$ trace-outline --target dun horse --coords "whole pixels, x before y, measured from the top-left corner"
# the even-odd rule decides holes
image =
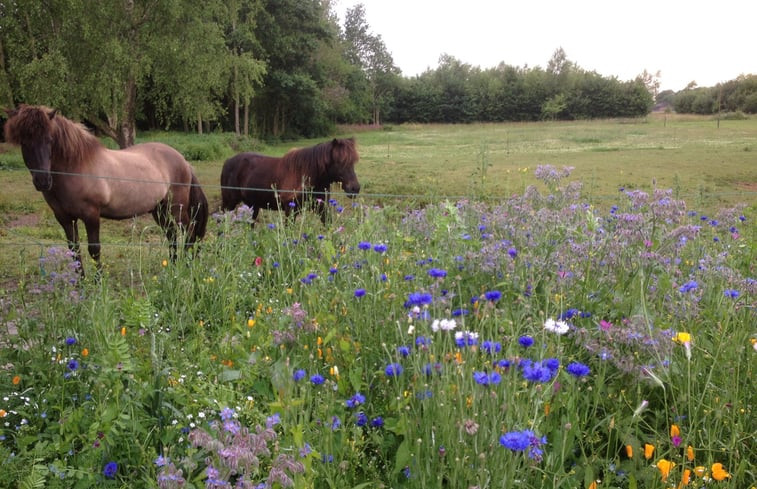
[[[31,173],[34,186],[42,194],[64,231],[70,248],[80,262],[78,220],[83,221],[87,233],[89,253],[100,269],[100,218],[120,220],[150,213],[165,232],[171,247],[171,258],[175,260],[178,227],[186,231],[185,246],[190,247],[205,234],[208,215],[208,202],[191,167],[179,152],[165,144],[154,142],[135,145],[121,150],[108,149],[80,123],[75,123],[47,107],[23,105],[8,112],[8,119],[5,124],[5,136],[7,141],[21,146],[24,161]]]
[[[321,217],[322,222],[326,224],[326,212],[325,203],[329,197],[329,190],[332,183],[339,182],[346,193],[352,196],[359,192],[360,186],[354,168],[359,158],[353,137],[348,139],[336,139],[307,148],[291,150],[282,157],[273,157],[249,152],[236,155],[226,161],[222,170],[221,178],[223,210],[233,210],[241,201],[253,209],[253,222],[262,208],[285,210],[288,216],[292,211],[299,211],[306,197],[311,193]]]

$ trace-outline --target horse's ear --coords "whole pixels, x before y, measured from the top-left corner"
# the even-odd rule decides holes
[[[339,144],[339,140],[336,138],[334,138],[332,142],[333,147],[334,146],[338,146]]]
[[[48,114],[49,119],[52,120],[58,112],[58,110],[57,109],[53,109],[49,111]]]

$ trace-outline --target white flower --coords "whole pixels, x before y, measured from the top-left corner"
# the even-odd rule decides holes
[[[569,331],[569,325],[565,321],[559,320],[555,320],[549,317],[544,324],[544,328],[549,331],[559,335],[563,335]]]
[[[431,327],[433,332],[438,332],[439,330],[448,331],[454,330],[456,327],[456,321],[453,319],[446,319],[438,320],[438,319],[433,321]]]

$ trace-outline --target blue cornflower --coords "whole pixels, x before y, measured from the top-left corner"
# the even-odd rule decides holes
[[[389,377],[395,377],[401,375],[404,369],[399,363],[391,363],[385,367],[385,375]]]
[[[380,275],[380,281],[385,282],[388,280],[387,274],[383,273]]]
[[[358,247],[358,249],[363,250],[370,250],[372,246],[370,242],[368,242],[362,241],[364,242],[359,242]]]
[[[432,268],[428,270],[429,277],[430,276],[434,278],[443,278],[447,276],[447,271],[442,269],[434,268]]]
[[[155,459],[154,464],[158,467],[162,467],[167,465],[170,463],[170,459],[161,455]]]
[[[221,420],[225,421],[229,420],[233,418],[235,414],[234,410],[228,407],[225,407],[224,409],[220,411],[220,416]]]
[[[404,345],[397,347],[397,352],[403,357],[407,357],[410,353],[411,352],[410,347]]]
[[[295,382],[298,382],[303,379],[306,375],[306,371],[302,369],[298,369],[293,373],[292,377]]]
[[[532,382],[540,382],[542,383],[550,381],[554,377],[555,372],[542,362],[523,362],[523,378]]]
[[[511,364],[510,360],[505,359],[501,359],[494,362],[494,366],[501,369],[508,369],[511,365]]]
[[[377,416],[371,420],[371,426],[375,428],[380,428],[384,426],[384,421],[382,417],[381,416]]]
[[[77,342],[76,338],[72,337],[67,337],[65,341],[65,344],[68,346],[72,346],[76,344]]]
[[[365,403],[366,399],[365,396],[358,392],[349,399],[345,401],[345,404],[347,408],[353,408]]]
[[[541,461],[543,456],[543,451],[540,447],[548,442],[543,435],[540,439],[532,430],[524,430],[505,433],[500,437],[499,441],[501,445],[513,451],[525,451],[528,449],[528,457],[537,461]]]
[[[679,292],[684,293],[686,293],[690,291],[698,288],[698,284],[695,280],[691,280],[682,285],[679,289]]]
[[[266,428],[269,429],[281,423],[281,418],[279,413],[275,413],[272,415],[267,417],[266,420]]]
[[[468,309],[462,308],[460,308],[453,310],[452,313],[451,313],[453,317],[463,316],[469,314],[469,313]]]
[[[366,290],[362,288],[359,288],[354,291],[354,295],[356,298],[360,298],[366,295]]]
[[[368,419],[365,413],[361,411],[357,413],[356,418],[356,425],[360,427],[364,426],[368,423]]]
[[[487,340],[482,343],[482,350],[488,354],[491,355],[495,353],[499,353],[501,350],[501,343]]]
[[[116,476],[118,468],[118,464],[114,461],[112,461],[105,464],[103,471],[103,475],[107,478],[113,479]]]
[[[560,361],[556,358],[549,358],[542,361],[543,365],[550,369],[551,372],[554,373],[559,369]]]
[[[299,449],[299,454],[301,458],[305,458],[312,453],[312,447],[308,444],[310,443],[305,443],[303,447]]]
[[[383,244],[375,244],[373,248],[375,252],[381,253],[385,253],[387,250],[387,245]]]
[[[559,317],[560,320],[564,320],[569,319],[577,315],[579,315],[580,311],[578,309],[574,308],[570,308],[562,313]]]
[[[531,438],[527,432],[528,431],[515,431],[513,432],[509,432],[501,435],[499,441],[501,445],[513,451],[522,451],[529,447]]]
[[[508,249],[508,255],[513,259],[517,257],[518,252],[516,248],[512,247]]]
[[[341,421],[339,417],[337,416],[332,416],[331,424],[330,426],[332,430],[333,431],[334,431],[338,430],[341,426]]]
[[[734,299],[738,298],[740,294],[738,290],[732,289],[726,289],[723,294],[727,297]]]
[[[411,274],[407,274],[409,275],[406,275],[402,278],[406,281],[413,281],[415,277]]]
[[[566,370],[568,373],[576,377],[581,377],[589,375],[591,369],[586,365],[578,362],[574,362],[567,365]]]
[[[533,345],[534,341],[534,339],[528,335],[524,335],[524,336],[519,337],[518,342],[521,346],[527,348]]]
[[[486,291],[484,295],[485,299],[489,301],[494,302],[500,299],[502,295],[500,291],[496,290],[491,290],[493,291]]]
[[[334,275],[338,273],[338,268],[334,267],[332,267],[329,269],[329,273],[332,275]]]
[[[431,339],[424,336],[418,336],[415,341],[416,346],[426,346],[430,345],[432,341]]]
[[[79,366],[79,362],[75,359],[71,359],[68,363],[67,366],[69,370],[73,371],[77,370]]]
[[[408,295],[408,299],[405,304],[406,309],[407,308],[415,306],[419,306],[429,304],[431,304],[432,300],[432,296],[430,293],[420,292],[413,292]]]
[[[488,375],[486,372],[480,371],[475,371],[477,372],[473,372],[473,377],[475,382],[481,385],[487,385],[488,383]]]
[[[325,379],[323,376],[319,374],[315,374],[310,377],[310,382],[314,385],[320,385],[324,383]]]

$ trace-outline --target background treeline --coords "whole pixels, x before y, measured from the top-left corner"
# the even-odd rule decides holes
[[[687,113],[707,115],[724,112],[731,113],[742,113],[753,114],[757,113],[757,75],[743,75],[714,87],[697,87],[693,81],[685,89],[678,92],[664,91],[657,96],[658,102],[673,108],[677,113]]]
[[[473,67],[447,55],[440,56],[438,67],[415,77],[402,77],[380,35],[370,32],[362,4],[349,9],[341,24],[330,0],[129,0],[106,2],[79,0],[18,0],[0,2],[0,106],[11,107],[19,103],[44,104],[61,110],[69,117],[83,120],[124,147],[133,143],[138,129],[221,130],[268,139],[315,137],[330,133],[336,124],[379,124],[385,122],[434,122],[509,121],[639,116],[650,112],[658,83],[647,71],[629,82],[582,69],[557,48],[546,67],[513,67],[503,63],[492,69]]]

